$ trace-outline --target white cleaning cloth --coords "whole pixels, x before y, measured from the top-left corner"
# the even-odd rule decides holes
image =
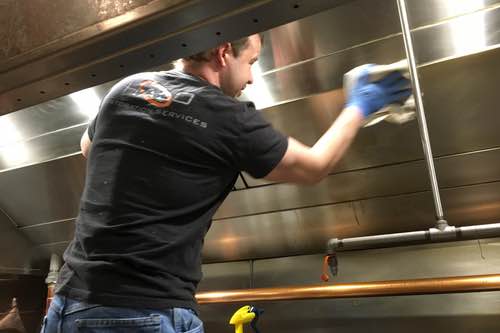
[[[412,95],[402,104],[391,104],[384,107],[380,110],[368,116],[365,120],[364,127],[371,126],[383,120],[392,123],[400,124],[405,123],[415,118],[415,105],[414,96]],[[370,82],[378,81],[390,73],[398,70],[404,77],[409,78],[409,73],[407,60],[403,59],[403,60],[387,65],[374,65],[368,69]],[[348,98],[357,80],[363,69],[361,65],[344,74],[343,84]]]

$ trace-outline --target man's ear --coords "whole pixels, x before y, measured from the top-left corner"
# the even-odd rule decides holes
[[[227,64],[227,58],[228,56],[232,56],[232,47],[230,43],[224,43],[217,48],[216,55],[217,64],[222,67],[225,67]]]

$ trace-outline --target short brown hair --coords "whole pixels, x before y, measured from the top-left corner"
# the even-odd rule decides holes
[[[216,48],[213,48],[206,50],[190,56],[182,58],[186,61],[206,62],[210,61],[213,54]],[[235,57],[238,57],[241,52],[248,47],[249,36],[241,38],[231,42],[230,43]],[[263,35],[259,33],[260,38],[262,44],[263,42]]]

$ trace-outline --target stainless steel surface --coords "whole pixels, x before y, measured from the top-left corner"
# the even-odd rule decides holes
[[[21,227],[71,218],[75,218],[85,177],[85,163],[83,157],[79,154],[72,156],[9,171],[0,173],[0,188],[5,190],[0,191],[0,205],[12,218]]]
[[[21,232],[16,227],[12,218],[7,215],[2,208],[0,211],[0,233],[1,237],[0,248],[0,273],[21,274],[38,274],[39,270],[32,266],[31,258],[32,256],[33,243]]]
[[[2,23],[0,30],[7,43],[1,46],[1,53],[0,60],[10,59],[24,55],[70,34],[77,33],[87,27],[105,20],[110,19],[152,2],[152,0],[138,0],[126,1],[115,0],[111,1],[82,1],[78,2],[54,1],[49,4],[40,2],[26,1],[3,1],[1,5],[3,10],[1,11]],[[163,7],[173,7],[177,4],[188,1],[178,0],[163,1]],[[123,17],[121,23],[126,23]],[[68,21],[68,17],[73,18]]]
[[[489,49],[497,48],[500,43],[500,37],[497,33],[500,25],[500,7],[494,7],[489,9],[471,13],[454,19],[420,29],[414,30],[413,34],[416,60],[418,65],[422,65],[470,55],[476,53],[482,52]]]
[[[404,58],[404,49],[401,36],[395,36],[372,43],[363,44],[355,48],[351,48],[309,61],[301,62],[293,66],[286,67],[280,70],[268,72],[259,79],[255,78],[255,83],[244,91],[242,98],[252,100],[258,109],[267,108],[278,104],[303,98],[315,94],[341,88],[342,84],[342,74],[352,68],[365,63],[390,63]]]
[[[204,262],[215,262],[258,258],[274,257],[325,252],[328,239],[413,231],[427,229],[434,225],[433,204],[430,190],[402,195],[384,196],[341,203],[291,209],[278,212],[262,213],[243,217],[221,219],[214,222],[205,242],[204,253]],[[447,209],[450,225],[463,226],[497,223],[500,206],[500,182],[443,189],[443,205]],[[285,201],[281,197],[280,202]]]
[[[248,92],[275,127],[311,146],[341,111],[344,99],[340,84],[343,72],[365,62],[389,63],[405,56],[395,0],[319,1],[222,1],[213,9],[204,1],[190,2],[185,11],[208,8],[206,12],[194,12],[195,18],[179,17],[174,23],[165,9],[168,2],[161,0],[138,8],[141,22],[114,26],[113,31],[99,23],[59,39],[36,52],[54,51],[50,59],[42,56],[1,74],[1,82],[17,87],[1,97],[15,102],[15,110],[47,99],[51,101],[0,117],[11,121],[18,133],[5,140],[5,127],[0,128],[1,151],[23,144],[30,153],[28,160],[0,164],[0,206],[19,227],[2,217],[0,227],[10,230],[0,234],[0,244],[9,245],[13,234],[22,236],[28,247],[12,255],[5,249],[0,264],[14,268],[16,273],[47,269],[50,253],[62,254],[72,235],[85,175],[85,161],[78,152],[79,137],[97,104],[112,83],[100,83],[159,65],[170,59],[237,35],[268,28],[313,11],[316,5],[331,9],[264,32],[265,41],[253,92]],[[204,280],[199,287],[202,291],[248,288],[261,288],[318,283],[327,240],[333,237],[344,238],[421,230],[431,227],[434,221],[433,202],[416,121],[400,126],[381,124],[361,131],[344,159],[322,183],[309,187],[272,183],[243,176],[218,212],[206,239],[204,251]],[[500,222],[500,141],[497,100],[500,81],[498,1],[408,1],[418,71],[444,211],[450,224],[461,226]],[[285,332],[420,332],[494,332],[498,330],[499,292],[465,294],[362,298],[263,303],[262,331]],[[462,275],[498,274],[500,259],[497,240],[467,241],[339,253],[339,274],[332,283],[340,283]],[[223,332],[232,329],[225,323],[238,305],[202,305],[202,315],[208,332]],[[243,8],[241,12],[230,11],[227,17],[217,17],[224,8]],[[59,52],[62,46],[78,42],[87,37],[86,42]],[[6,73],[17,79],[5,82]],[[187,48],[177,46],[186,40]],[[99,26],[105,34],[97,35]]]
[[[258,324],[260,331],[299,332],[330,332],[334,329],[341,333],[378,332],[382,331],[394,333],[402,331],[416,333],[426,330],[433,333],[441,332],[445,330],[462,333],[477,332],[495,332],[498,327],[499,314],[498,309],[500,292],[473,293],[388,297],[353,298],[339,299],[266,302],[252,302],[251,304],[265,310]],[[407,247],[348,252],[339,253],[339,275],[332,279],[331,284],[359,282],[375,280],[428,278],[449,275],[496,274],[500,263],[499,238],[480,242],[474,241],[423,245]],[[319,283],[321,270],[322,255],[310,255],[254,261],[253,284],[255,288],[279,287],[285,285],[298,286]],[[223,332],[229,329],[227,321],[237,308],[245,303],[233,304],[213,304],[200,306],[201,317],[204,321],[206,331]],[[241,277],[239,268],[243,262],[204,265],[204,279],[200,286],[203,290],[228,290],[234,287],[218,283],[218,288],[212,288],[219,275],[211,276],[216,272],[225,272],[227,282],[246,281],[248,277]]]
[[[434,164],[433,156],[427,127],[427,123],[423,104],[421,91],[416,64],[411,33],[408,19],[408,15],[405,0],[398,0],[398,7],[403,36],[411,80],[413,93],[415,100],[416,111],[426,164],[428,171],[433,198],[437,222],[437,228],[444,229],[447,225],[443,212],[437,179]]]
[[[343,5],[297,21],[264,32],[264,44],[258,64],[258,71],[264,74],[269,71],[273,71],[286,66],[294,66],[303,61],[309,61],[367,43],[372,43],[378,39],[400,33],[396,2],[392,0],[360,0],[356,1],[348,1]]]
[[[296,6],[297,2],[290,0],[257,0],[185,1],[160,1],[144,2],[144,6],[127,5],[124,14],[111,18],[105,15],[95,18],[95,9],[89,12],[90,20],[86,23],[64,19],[58,30],[64,35],[51,42],[41,36],[30,38],[44,45],[34,49],[28,46],[25,54],[2,60],[0,78],[1,84],[0,107],[3,114],[45,101],[135,72],[163,64],[168,61],[206,49],[226,40],[231,40],[276,26],[339,5],[342,1],[317,0]],[[7,20],[6,26],[23,26],[23,19],[34,20],[38,23],[45,24],[30,16],[14,16],[18,21]],[[43,3],[34,3],[27,7],[36,11],[47,12]],[[80,7],[68,5],[70,12],[83,16],[86,11]],[[55,11],[50,11],[50,15],[41,17],[52,20],[57,24],[61,19],[53,19]],[[7,40],[13,40],[16,29],[9,29]],[[53,23],[44,25],[51,27]],[[22,30],[21,35],[28,31]]]
[[[464,0],[407,0],[407,7],[410,14],[409,19],[412,28],[438,23],[445,20],[449,20],[459,16],[473,12],[480,11],[487,8],[500,5],[500,1],[496,0],[471,0],[473,1]]]

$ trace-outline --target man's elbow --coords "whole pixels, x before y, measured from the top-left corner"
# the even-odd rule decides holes
[[[80,146],[82,155],[86,158],[87,158],[90,150],[91,145],[91,141],[87,133],[88,132],[85,132],[80,141]]]
[[[302,181],[303,185],[314,185],[318,183],[324,179],[326,177],[327,177],[330,171],[328,165],[323,165],[320,163],[314,163],[311,168],[308,172],[304,173],[304,177]]]

